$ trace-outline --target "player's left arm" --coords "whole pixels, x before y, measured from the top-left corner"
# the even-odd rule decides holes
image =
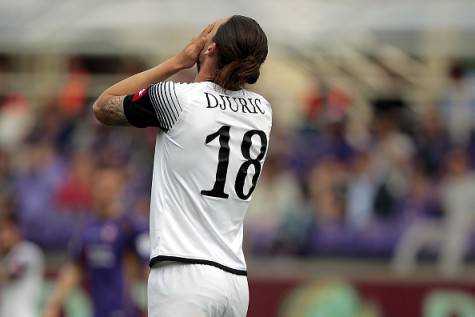
[[[208,35],[213,28],[213,24],[210,24],[202,31],[198,37],[192,39],[190,43],[181,51],[177,54],[161,64],[143,72],[134,75],[115,84],[104,91],[93,104],[93,110],[96,117],[101,123],[108,125],[128,125],[129,123],[125,114],[124,107],[124,100],[127,95],[132,95],[136,93],[140,90],[158,82],[165,80],[179,71],[191,67],[196,64],[200,53],[204,47]]]
[[[55,287],[45,305],[42,315],[44,317],[59,317],[61,308],[64,304],[67,298],[71,291],[79,285],[82,275],[82,270],[79,264],[71,262],[65,265],[61,270],[57,281]]]
[[[61,309],[71,291],[79,285],[83,274],[83,268],[85,267],[86,255],[86,242],[84,237],[80,234],[74,237],[70,243],[68,249],[69,261],[60,269],[56,283],[54,288],[46,302],[46,304],[43,309],[42,317],[59,317]]]

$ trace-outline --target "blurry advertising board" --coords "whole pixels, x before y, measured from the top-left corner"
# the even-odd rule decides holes
[[[278,280],[255,278],[250,280],[250,304],[248,317],[331,317],[454,317],[475,317],[475,282],[455,282],[400,280],[327,280],[305,281],[294,279]]]

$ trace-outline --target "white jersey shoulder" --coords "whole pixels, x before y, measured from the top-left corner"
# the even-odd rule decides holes
[[[242,247],[243,221],[263,166],[267,152],[272,124],[272,111],[270,103],[260,95],[247,90],[227,91],[210,82],[183,84],[169,82],[157,84],[154,94],[158,116],[168,121],[167,132],[159,134],[156,143],[151,201],[151,219],[150,226],[152,250],[151,259],[179,260],[197,263],[208,262],[232,271],[244,272],[246,268]]]

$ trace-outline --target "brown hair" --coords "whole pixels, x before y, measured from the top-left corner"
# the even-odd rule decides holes
[[[218,68],[215,80],[215,83],[228,90],[240,90],[246,83],[253,84],[258,80],[260,73],[260,67],[267,57],[268,51],[267,38],[260,26],[254,19],[247,17],[238,15],[234,15],[230,19],[220,26],[214,38],[216,44],[218,49]]]

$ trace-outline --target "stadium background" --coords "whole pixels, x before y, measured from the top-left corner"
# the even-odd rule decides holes
[[[155,130],[100,127],[91,114],[91,102],[108,84],[154,65],[176,52],[203,26],[216,18],[237,13],[256,17],[270,39],[270,54],[255,89],[268,98],[274,106],[273,138],[267,162],[248,215],[245,246],[249,266],[251,293],[249,316],[475,316],[475,291],[473,259],[475,255],[474,217],[475,213],[475,83],[472,76],[475,65],[475,3],[471,1],[384,1],[368,0],[309,1],[178,1],[20,0],[15,2],[2,0],[0,4],[0,210],[18,213],[27,237],[42,247],[46,255],[45,299],[66,256],[67,244],[83,219],[87,218],[96,165],[105,160],[123,169],[128,179],[123,204],[134,217],[147,217]],[[89,316],[87,288],[76,291],[67,303],[66,316]],[[137,302],[144,303],[144,281],[139,278],[132,287]],[[178,81],[193,81],[193,70],[175,76]]]

